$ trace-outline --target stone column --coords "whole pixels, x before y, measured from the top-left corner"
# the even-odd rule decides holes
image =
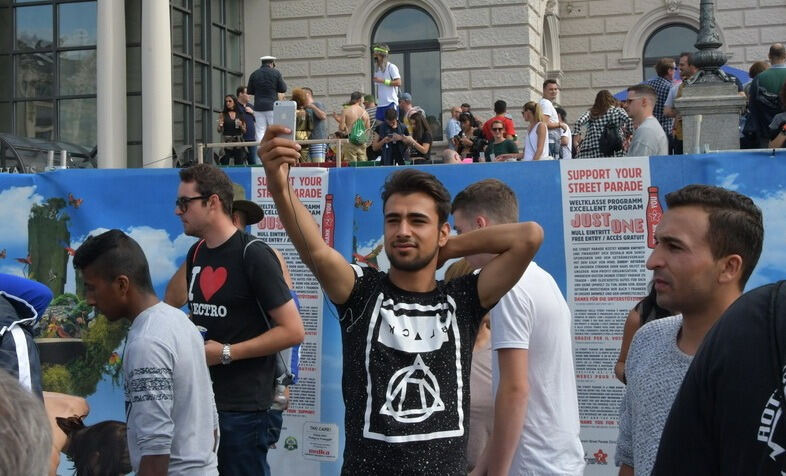
[[[142,75],[142,156],[143,167],[164,168],[172,166],[172,104],[171,62],[172,54],[171,47],[169,2],[158,0],[142,0],[142,15],[141,20],[142,40],[141,53]]]
[[[125,16],[125,2],[121,0],[97,0],[97,78],[97,159],[99,168],[127,168],[127,162],[126,51]]]
[[[739,149],[739,117],[745,105],[745,99],[737,93],[735,81],[719,69],[726,61],[726,55],[718,49],[722,46],[716,26],[714,0],[701,0],[700,9],[700,29],[695,47],[700,50],[692,56],[694,64],[701,70],[688,80],[681,97],[674,102],[682,117],[683,127],[684,152],[688,154],[703,151],[705,146],[713,150]]]

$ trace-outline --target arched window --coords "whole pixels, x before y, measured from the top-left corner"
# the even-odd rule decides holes
[[[383,43],[390,47],[389,61],[398,67],[402,80],[400,90],[412,93],[413,103],[423,109],[431,126],[433,139],[442,140],[441,113],[442,109],[441,98],[441,75],[439,33],[436,22],[427,12],[417,7],[407,6],[390,10],[378,21],[372,32],[372,44]],[[373,82],[371,91],[375,91],[375,86]],[[372,58],[372,73],[374,67]]]
[[[660,58],[667,57],[674,58],[677,63],[679,60],[679,56],[681,52],[693,52],[697,51],[694,45],[697,40],[697,30],[690,26],[683,24],[668,24],[656,30],[646,41],[643,52],[643,77],[645,81],[656,76],[654,66]]]

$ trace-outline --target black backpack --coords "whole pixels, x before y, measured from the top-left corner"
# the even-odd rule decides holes
[[[612,122],[607,122],[601,134],[599,145],[599,149],[603,157],[612,157],[623,148],[623,140],[620,134],[619,127]]]

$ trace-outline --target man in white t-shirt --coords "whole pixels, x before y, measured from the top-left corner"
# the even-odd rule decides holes
[[[389,49],[388,45],[376,44],[372,49],[375,66],[372,82],[376,83],[376,88],[377,106],[375,119],[381,121],[385,121],[385,110],[391,107],[397,108],[399,101],[398,92],[401,85],[402,81],[399,71],[396,65],[388,61]]]
[[[539,102],[544,121],[548,127],[549,135],[548,134],[549,154],[551,157],[558,158],[559,154],[559,150],[560,138],[562,134],[562,125],[554,105],[560,89],[556,80],[552,79],[548,79],[543,82],[543,97]]]
[[[131,465],[136,474],[175,475],[217,475],[218,419],[204,348],[204,340],[195,326],[182,311],[160,301],[153,287],[146,258],[139,244],[120,230],[111,230],[88,239],[77,249],[73,260],[75,268],[81,271],[88,305],[95,306],[110,322],[125,318],[131,322],[123,357],[128,446]]]
[[[491,320],[493,359],[493,382],[495,397],[493,433],[472,474],[545,476],[550,475],[581,475],[585,466],[579,433],[580,429],[576,386],[571,346],[571,315],[566,302],[553,278],[533,261],[518,282],[491,310]],[[517,222],[519,214],[516,196],[508,186],[496,179],[485,179],[470,185],[456,196],[452,205],[455,228],[459,234],[493,225]],[[495,256],[491,254],[467,256],[472,267],[482,267]]]

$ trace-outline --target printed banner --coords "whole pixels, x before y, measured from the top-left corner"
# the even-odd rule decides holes
[[[763,252],[746,290],[786,277],[783,265],[786,259],[786,152],[745,152],[672,157],[421,166],[438,177],[453,196],[469,184],[484,178],[498,178],[509,185],[519,198],[521,220],[534,220],[543,226],[546,238],[535,260],[554,277],[571,306],[574,322],[574,350],[587,475],[610,475],[618,473],[613,463],[619,402],[625,387],[612,376],[627,312],[645,295],[649,276],[643,266],[650,252],[652,230],[666,207],[664,195],[692,182],[719,185],[747,194],[763,210],[765,229]],[[86,423],[124,419],[121,361],[127,326],[109,324],[85,304],[83,286],[72,267],[72,253],[90,235],[117,227],[139,241],[147,256],[155,289],[160,296],[193,242],[173,210],[179,182],[178,170],[131,169],[127,170],[62,170],[34,175],[0,174],[0,272],[26,276],[48,285],[56,297],[39,325],[38,342],[44,364],[44,389],[84,396],[92,409]],[[344,445],[341,335],[338,315],[293,249],[269,197],[262,168],[226,168],[231,179],[245,189],[247,197],[265,207],[266,219],[250,231],[280,250],[286,258],[300,296],[307,336],[301,352],[300,383],[294,384],[281,438],[269,457],[274,474],[334,475],[340,472]],[[395,167],[366,167],[334,169],[294,168],[291,175],[295,192],[311,211],[324,236],[349,262],[385,270],[390,266],[383,248],[383,209],[379,189]],[[70,473],[71,463],[61,457],[60,475]]]
[[[604,466],[613,465],[616,442],[619,408],[625,387],[615,377],[613,371],[620,349],[622,326],[629,311],[647,292],[648,273],[644,265],[654,245],[653,232],[662,214],[656,187],[650,187],[649,158],[631,158],[624,161],[613,159],[563,161],[561,167],[563,188],[562,201],[567,284],[567,300],[573,316],[574,353],[580,416],[587,468],[585,474],[608,474]]]

